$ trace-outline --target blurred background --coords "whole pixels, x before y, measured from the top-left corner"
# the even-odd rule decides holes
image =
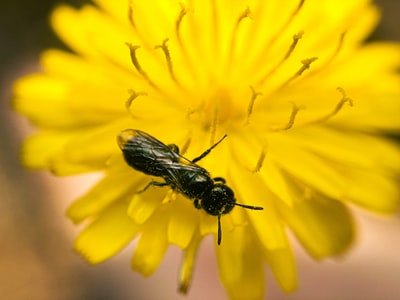
[[[38,60],[41,50],[50,47],[64,48],[62,44],[52,32],[48,24],[49,12],[60,2],[49,0],[36,1],[30,0],[18,0],[10,1],[0,0],[0,66],[0,220],[0,299],[64,300],[103,299],[123,300],[128,299],[150,300],[187,299],[226,299],[225,293],[219,282],[213,250],[213,241],[209,237],[202,245],[191,288],[187,297],[176,294],[180,251],[172,246],[158,271],[147,280],[129,269],[133,246],[129,247],[113,259],[97,266],[90,266],[71,249],[78,230],[64,215],[66,207],[89,187],[94,178],[86,177],[56,178],[47,172],[29,171],[22,168],[19,162],[19,146],[24,137],[33,131],[27,121],[10,110],[12,96],[11,83],[20,76],[39,70]],[[318,263],[312,261],[299,247],[295,246],[300,280],[299,290],[290,296],[280,292],[271,274],[267,272],[267,298],[287,300],[331,300],[336,299],[391,300],[400,299],[400,218],[388,219],[358,212],[356,220],[359,231],[359,238],[349,253],[340,260],[329,260]],[[400,0],[378,0],[377,4],[383,9],[383,20],[370,39],[400,40]],[[82,5],[83,1],[75,0],[62,1],[76,7]]]

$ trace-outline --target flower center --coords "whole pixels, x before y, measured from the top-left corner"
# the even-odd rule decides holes
[[[199,126],[205,131],[210,131],[212,136],[213,136],[220,127],[231,127],[235,124],[237,120],[243,119],[243,113],[236,107],[233,95],[228,88],[220,87],[204,95],[201,104],[190,112],[188,116],[189,120]]]

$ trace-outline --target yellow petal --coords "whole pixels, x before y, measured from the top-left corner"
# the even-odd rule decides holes
[[[265,248],[270,250],[284,248],[287,246],[287,241],[286,234],[280,221],[280,217],[276,210],[274,202],[279,200],[271,193],[269,191],[257,175],[253,175],[244,169],[241,168],[237,165],[233,165],[232,168],[233,173],[229,178],[229,182],[232,182],[236,195],[237,202],[242,204],[263,207],[263,210],[257,210],[245,209],[240,207],[236,207],[235,210],[245,210],[246,213],[254,228],[261,243]],[[264,190],[263,194],[259,193]]]
[[[197,253],[201,239],[200,235],[195,234],[187,248],[185,250],[180,269],[179,280],[179,291],[182,293],[187,294],[191,281]]]
[[[106,165],[106,163],[113,154],[121,152],[119,151],[116,141],[116,137],[120,130],[127,127],[128,120],[123,119],[107,125],[88,128],[84,131],[79,131],[79,133],[70,134],[71,138],[69,140],[58,153],[54,153],[49,159],[52,171],[58,175],[70,175],[80,171],[80,166],[88,166],[94,168],[103,169]]]
[[[171,217],[168,226],[167,230],[168,236],[168,241],[172,244],[178,245],[179,247],[183,249],[187,248],[189,244],[192,239],[194,234],[198,229],[198,224],[200,220],[200,211],[194,207],[193,202],[183,197],[179,197],[170,205],[172,206]]]
[[[57,35],[61,37],[65,43],[75,51],[75,52],[85,54],[89,56],[93,49],[92,49],[87,42],[87,37],[82,35],[82,28],[85,24],[79,18],[78,11],[68,6],[63,5],[56,8],[53,12],[51,19],[51,23],[52,27],[57,34]]]
[[[130,242],[136,235],[138,231],[137,225],[127,216],[126,211],[127,207],[123,200],[107,208],[95,221],[94,221],[83,230],[78,237],[74,245],[75,250],[87,259],[90,263],[94,264],[99,263],[115,255]]]
[[[122,22],[127,24],[127,26],[129,21],[127,15],[127,14],[129,2],[127,2],[123,0],[116,0],[111,2],[106,0],[95,0],[94,2],[105,11],[109,14],[113,16],[118,22]]]
[[[88,126],[111,121],[126,114],[124,103],[129,95],[127,90],[120,90],[121,78],[119,83],[112,84],[110,74],[104,83],[96,82],[94,78],[89,82],[85,79],[68,78],[68,83],[65,79],[55,75],[51,76],[49,75],[35,74],[24,77],[16,82],[14,86],[15,99],[13,103],[15,109],[21,113],[25,114],[31,121],[39,126],[61,129],[68,129],[79,128],[82,126]],[[46,60],[49,60],[59,68],[65,67],[64,72],[75,67],[73,70],[79,69],[81,76],[95,77],[91,74],[85,74],[85,68],[81,65],[84,63],[77,63],[67,55],[60,52],[51,51],[46,53]]]
[[[51,169],[51,165],[49,160],[52,155],[57,152],[61,151],[64,146],[71,137],[70,135],[66,134],[61,134],[58,132],[41,131],[40,133],[31,136],[27,138],[24,142],[22,146],[21,153],[21,159],[24,165],[31,168],[40,169]]]
[[[303,182],[327,195],[331,196],[333,198],[340,198],[346,185],[345,179],[339,171],[335,169],[335,165],[326,160],[322,159],[318,154],[306,151],[294,144],[281,137],[275,136],[271,138],[271,144],[267,155],[269,155],[285,170]]]
[[[68,84],[58,78],[46,76],[41,74],[34,74],[23,77],[14,83],[14,90],[15,98],[13,102],[14,109],[28,117],[34,124],[38,124],[42,126],[49,126],[65,128],[72,128],[76,126],[74,114],[65,107],[65,97],[68,92]]]
[[[110,170],[106,173],[105,177],[101,180],[87,193],[83,196],[77,199],[67,210],[67,215],[73,222],[78,223],[87,218],[94,215],[97,215],[110,206],[113,202],[118,201],[123,197],[129,197],[130,194],[134,194],[143,180],[143,175],[126,166],[120,155],[115,158],[110,166]]]
[[[220,246],[216,246],[219,270],[221,280],[227,291],[230,299],[241,300],[263,299],[264,291],[264,274],[263,257],[259,247],[254,241],[253,232],[249,231],[247,227],[239,227],[232,231],[225,231],[223,241]]]
[[[208,234],[213,234],[216,238],[217,234],[217,231],[218,225],[216,216],[212,216],[208,214],[204,211],[200,211],[200,232],[201,236],[204,236]],[[231,222],[227,221],[224,220],[228,218],[222,217],[221,221],[221,225],[223,228],[223,232],[226,226],[228,230],[233,229]],[[232,227],[227,227],[227,226],[231,226]]]
[[[158,267],[167,249],[168,245],[167,235],[165,230],[169,217],[169,213],[167,209],[160,209],[146,222],[142,228],[140,238],[133,255],[131,265],[132,269],[140,273],[144,276],[150,276]]]
[[[279,167],[268,154],[268,145],[264,149],[260,144],[259,140],[254,134],[246,134],[235,139],[229,140],[229,142],[239,162],[243,164],[243,167],[247,169],[241,171],[250,174],[249,170],[256,173],[254,176],[260,176],[265,184],[273,194],[290,206],[292,201],[289,188],[287,185],[286,180]],[[261,160],[259,159],[264,156]]]
[[[347,175],[349,179],[349,184],[347,192],[345,195],[345,199],[350,201],[360,206],[379,213],[395,213],[398,209],[400,201],[400,189],[397,176],[397,180],[394,174],[381,174],[378,170],[370,169],[360,170],[352,169],[347,171]]]
[[[372,136],[364,133],[343,131],[327,127],[310,126],[292,132],[288,132],[285,138],[289,141],[310,151],[325,157],[330,160],[344,165],[349,167],[376,168],[384,168],[398,170],[400,169],[400,148],[394,143],[381,137]],[[384,157],[381,156],[384,152]]]
[[[284,202],[287,206],[292,206],[293,201],[292,197],[290,193],[290,187],[287,182],[287,179],[281,171],[277,164],[272,160],[270,158],[266,158],[259,173],[261,178],[263,179],[266,185],[273,194],[280,200]]]
[[[109,155],[105,155],[103,162],[98,160],[75,161],[71,161],[65,151],[67,146],[75,137],[80,135],[76,131],[64,132],[42,130],[41,132],[28,138],[22,146],[21,155],[21,159],[26,166],[32,168],[47,169],[58,175],[67,175],[84,173],[98,171],[104,168],[104,161],[108,159]]]
[[[149,181],[147,178],[143,178],[141,186],[138,189],[133,196],[129,204],[128,211],[128,215],[138,224],[143,224],[156,210],[160,205],[163,199],[165,198],[166,190],[158,187],[149,187],[146,191],[138,193]]]
[[[279,205],[283,217],[305,249],[314,257],[318,259],[341,254],[347,250],[354,238],[354,227],[352,218],[347,208],[341,202],[313,193],[306,198],[295,201],[293,208],[290,208],[284,205]]]
[[[96,59],[100,58],[105,54],[100,52],[112,53],[118,52],[126,54],[124,44],[129,38],[129,28],[122,26],[115,22],[110,22],[109,18],[103,13],[93,7],[88,5],[79,10],[64,6],[60,6],[56,8],[53,13],[51,19],[52,26],[59,36],[74,50],[82,55]],[[96,47],[96,39],[98,42],[98,33],[103,31],[104,35],[99,36],[107,37],[104,41],[110,41],[109,45],[103,49]],[[129,58],[125,55],[120,55],[120,58],[125,58],[125,64],[129,64]],[[114,49],[111,48],[113,44]]]
[[[269,266],[281,288],[286,292],[290,292],[294,291],[297,287],[298,282],[297,277],[297,270],[294,256],[291,249],[288,244],[286,248],[264,252],[266,258]]]

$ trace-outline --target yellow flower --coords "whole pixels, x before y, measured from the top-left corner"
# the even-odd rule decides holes
[[[399,190],[396,180],[400,170],[400,149],[383,134],[400,130],[400,80],[395,71],[399,62],[400,46],[393,43],[361,44],[377,23],[379,12],[368,0],[337,1],[333,0],[265,1],[257,0],[171,1],[116,1],[96,0],[98,7],[88,6],[76,10],[65,6],[58,7],[52,17],[52,26],[74,53],[48,49],[42,56],[43,72],[23,77],[15,85],[15,109],[32,121],[40,130],[23,144],[22,159],[28,167],[51,170],[57,176],[101,171],[105,175],[91,190],[73,203],[66,214],[75,222],[88,224],[76,240],[75,249],[93,263],[99,263],[113,256],[136,237],[137,243],[132,260],[132,268],[146,276],[156,271],[170,243],[179,246],[184,252],[178,286],[183,293],[188,290],[198,247],[205,235],[217,235],[217,218],[195,208],[190,200],[166,187],[152,187],[138,194],[151,180],[160,180],[132,169],[125,162],[116,140],[119,133],[127,128],[140,129],[167,144],[176,143],[188,159],[197,157],[225,134],[227,138],[198,163],[216,177],[223,177],[235,193],[237,203],[264,207],[261,212],[237,207],[221,218],[223,237],[221,245],[216,247],[219,275],[231,299],[262,299],[264,292],[264,263],[268,264],[283,290],[292,292],[297,284],[295,264],[286,229],[291,230],[310,255],[316,259],[343,254],[354,237],[353,221],[347,204],[353,204],[375,212],[392,213],[398,208]]]

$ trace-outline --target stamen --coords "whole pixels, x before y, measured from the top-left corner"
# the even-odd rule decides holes
[[[333,111],[328,114],[325,116],[317,120],[319,122],[324,122],[328,120],[334,116],[343,108],[344,104],[348,103],[352,108],[353,104],[353,100],[347,96],[343,88],[339,87],[336,89],[342,94],[342,98],[337,104]]]
[[[167,42],[170,40],[167,38],[166,38],[161,45],[157,45],[156,44],[155,49],[161,49],[163,52],[164,53],[167,64],[168,70],[172,79],[176,84],[180,85],[176,78],[174,73],[173,68],[171,57],[169,50],[167,46]]]
[[[294,18],[299,12],[303,6],[305,2],[305,0],[300,0],[300,1],[297,7],[293,12],[291,16],[288,20],[286,24],[287,27],[290,23],[291,23]]]
[[[210,134],[211,132],[210,140],[210,144],[213,145],[214,143],[216,132],[218,120],[219,112],[218,108],[217,106],[214,110],[214,114],[213,116],[212,123],[210,125]]]
[[[298,43],[298,42],[302,37],[304,33],[304,31],[299,31],[297,34],[293,35],[293,41],[289,48],[289,49],[282,61],[284,61],[288,59]]]
[[[347,34],[347,31],[344,31],[340,36],[338,43],[338,44],[335,50],[331,56],[327,61],[324,66],[325,67],[329,65],[336,57],[340,52],[344,43],[345,38]]]
[[[135,117],[132,113],[131,108],[130,110],[133,101],[138,97],[144,95],[144,96],[148,94],[145,92],[137,92],[133,90],[128,90],[128,91],[130,95],[125,104],[125,106],[128,112],[131,116],[131,117],[135,118]]]
[[[143,70],[138,61],[136,55],[136,50],[140,48],[141,47],[137,45],[133,45],[129,43],[124,43],[129,47],[131,60],[134,66],[140,75],[154,88],[158,90],[158,88],[155,84],[149,77],[145,71]]]
[[[334,116],[339,113],[339,111],[343,108],[344,104],[348,103],[352,108],[353,104],[353,100],[347,96],[343,88],[339,87],[337,89],[342,95],[342,99],[338,102],[333,110],[334,111],[332,111],[326,115],[320,118],[318,118],[309,122],[302,124],[302,126],[317,123],[325,122],[332,118]]]
[[[293,35],[293,41],[284,57],[283,57],[281,61],[278,62],[276,66],[271,69],[258,83],[258,85],[262,85],[270,76],[274,74],[291,55],[296,47],[299,41],[302,37],[304,33],[304,31],[299,31],[297,34]]]
[[[340,52],[343,46],[345,40],[346,34],[347,36],[347,31],[343,31],[340,36],[336,47],[334,51],[331,55],[323,64],[318,70],[313,70],[315,71],[310,72],[310,74],[314,75],[314,74],[330,65],[334,60]]]
[[[133,16],[133,5],[132,0],[129,0],[128,11],[128,19],[132,27],[136,30],[136,26]]]
[[[180,154],[183,155],[184,155],[189,147],[191,142],[191,138],[189,137],[180,149]]]
[[[286,86],[291,82],[302,75],[304,71],[305,71],[309,69],[311,64],[319,58],[317,57],[313,57],[311,58],[305,59],[301,61],[302,65],[302,67],[291,77],[285,82],[284,82],[280,88],[282,88]]]
[[[281,131],[288,130],[293,127],[295,120],[295,119],[297,115],[300,110],[305,109],[305,106],[298,106],[294,103],[292,101],[292,111],[288,122],[285,126],[276,128],[273,128],[274,131]]]
[[[235,28],[236,30],[238,26],[242,20],[246,18],[250,18],[251,16],[251,12],[249,7],[247,7],[244,12],[240,15],[236,23]]]
[[[230,67],[232,59],[234,51],[236,45],[236,41],[237,33],[239,26],[245,18],[251,18],[251,12],[249,7],[247,7],[238,18],[235,24],[234,28],[232,32],[231,39],[230,51],[229,52],[228,64]]]
[[[270,48],[282,34],[291,23],[300,11],[302,8],[305,2],[305,0],[300,0],[298,5],[292,13],[288,19],[284,24],[269,41],[265,48],[266,49]]]
[[[252,113],[255,101],[257,97],[262,95],[262,93],[260,92],[256,92],[254,88],[251,86],[250,85],[251,92],[252,90],[252,95],[249,103],[247,112],[246,125],[250,123],[250,117]]]
[[[329,59],[327,63],[327,65],[330,64],[339,53],[342,48],[342,47],[344,43],[345,38],[347,34],[347,31],[344,31],[340,36],[339,41],[337,47],[332,55]]]
[[[187,69],[192,70],[196,69],[196,66],[193,66],[193,64],[197,64],[197,60],[195,59],[196,60],[191,59],[190,55],[189,55],[183,40],[182,39],[181,33],[182,23],[188,13],[188,11],[184,4],[180,2],[179,4],[180,4],[181,9],[176,20],[175,25],[175,30],[176,36],[180,50],[180,54],[184,57],[186,66]],[[180,85],[181,89],[183,87],[181,83]],[[194,72],[193,75],[195,76]]]
[[[184,17],[186,16],[187,12],[187,11],[183,3],[180,3],[181,9],[175,24],[175,28],[177,39],[180,45],[182,46],[182,44],[180,32],[181,24]]]
[[[258,159],[257,163],[255,167],[252,171],[252,173],[254,173],[259,172],[262,167],[264,161],[266,156],[266,153],[264,149],[263,148]]]

